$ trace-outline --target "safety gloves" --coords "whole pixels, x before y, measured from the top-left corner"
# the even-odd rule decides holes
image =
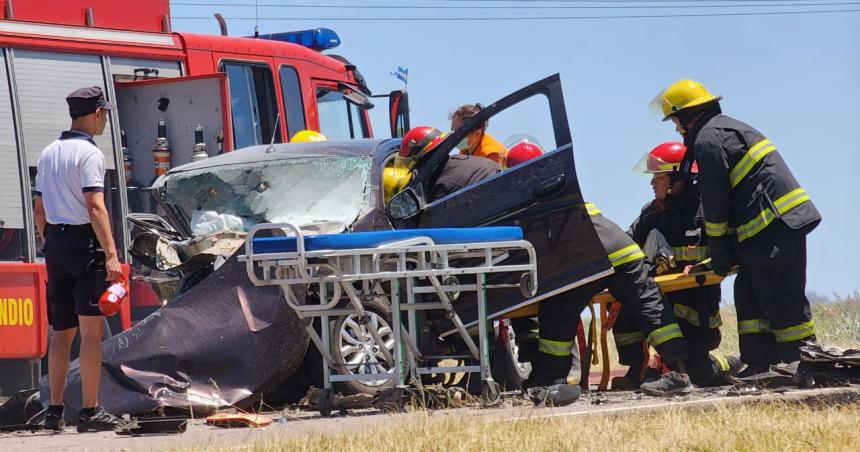
[[[726,276],[731,272],[733,266],[737,265],[737,241],[736,236],[732,235],[718,237],[709,237],[708,246],[711,259],[711,268],[717,275]]]

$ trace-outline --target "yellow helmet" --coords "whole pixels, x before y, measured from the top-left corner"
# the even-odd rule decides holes
[[[389,166],[384,168],[383,176],[384,202],[386,205],[390,199],[404,188],[411,181],[412,173],[408,168],[401,167]]]
[[[318,132],[311,130],[303,130],[298,132],[290,139],[290,143],[305,142],[313,142],[326,141],[327,139],[324,135]]]
[[[662,114],[664,121],[668,120],[674,114],[684,109],[712,102],[721,100],[722,96],[716,96],[710,93],[701,83],[689,79],[685,79],[674,83],[659,93],[650,104],[656,114]]]

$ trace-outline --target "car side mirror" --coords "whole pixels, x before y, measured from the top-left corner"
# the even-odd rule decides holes
[[[398,220],[406,219],[417,215],[421,210],[421,205],[419,197],[411,187],[408,187],[403,190],[392,197],[387,207],[388,213],[393,219]]]

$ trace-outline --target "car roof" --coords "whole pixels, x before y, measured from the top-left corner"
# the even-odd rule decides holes
[[[189,171],[231,165],[240,165],[268,161],[274,161],[303,158],[326,157],[372,156],[380,145],[391,139],[358,139],[354,140],[294,143],[282,143],[271,145],[252,146],[176,167],[168,171],[167,175]]]

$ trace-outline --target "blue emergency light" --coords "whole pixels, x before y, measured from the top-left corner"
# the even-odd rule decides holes
[[[335,48],[339,46],[341,42],[340,38],[333,30],[326,28],[316,28],[318,29],[285,32],[259,35],[259,39],[266,39],[287,42],[300,45],[316,51],[321,51]]]

